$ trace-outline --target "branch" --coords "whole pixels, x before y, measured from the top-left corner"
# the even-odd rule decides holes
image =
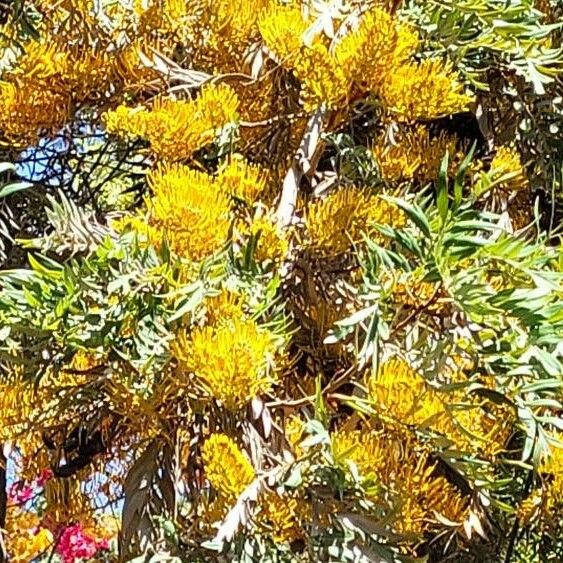
[[[251,506],[257,502],[259,497],[268,487],[268,481],[276,478],[283,473],[283,468],[277,467],[255,478],[244,490],[239,496],[235,504],[229,511],[217,531],[213,542],[220,544],[231,541],[241,527],[247,526],[251,519],[252,513]]]
[[[286,227],[291,224],[296,205],[300,182],[304,175],[310,175],[314,172],[323,147],[320,138],[324,128],[327,111],[326,106],[320,106],[310,118],[308,122],[299,147],[295,156],[293,162],[284,179],[282,187],[282,192],[277,211],[277,218],[282,227]]]

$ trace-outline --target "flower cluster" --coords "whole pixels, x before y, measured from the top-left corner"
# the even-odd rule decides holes
[[[405,120],[412,120],[433,118],[464,110],[472,98],[462,92],[462,87],[451,67],[436,58],[417,63],[409,62],[418,47],[418,35],[407,25],[402,24],[383,8],[373,7],[362,16],[357,29],[330,40],[321,32],[314,33],[317,23],[314,18],[304,18],[299,8],[292,6],[281,7],[276,6],[265,12],[259,22],[260,31],[264,40],[283,65],[292,70],[303,85],[303,101],[306,109],[312,109],[322,104],[332,108],[355,92],[372,92],[378,95],[390,112]]]
[[[256,474],[250,462],[237,445],[229,436],[222,434],[212,434],[205,442],[202,454],[206,477],[218,496],[207,513],[211,518],[223,515],[227,509],[231,508],[237,499],[243,492],[256,478]],[[262,531],[276,541],[281,542],[290,542],[302,537],[303,533],[302,527],[303,523],[311,519],[310,508],[304,500],[286,495],[281,495],[274,491],[269,491],[262,495],[261,503],[264,507],[262,512],[258,515],[258,523]]]
[[[265,174],[259,167],[250,165],[239,158],[234,158],[214,176],[193,169],[185,165],[177,164],[161,164],[148,175],[148,182],[153,194],[146,200],[148,219],[128,216],[114,222],[113,226],[119,231],[130,229],[137,232],[141,243],[160,247],[165,241],[174,252],[191,260],[199,260],[221,249],[227,242],[233,217],[231,212],[236,200],[252,203],[264,189],[266,182]]]
[[[17,166],[2,165],[2,179],[30,175],[36,188],[21,192],[22,183],[0,187],[0,258],[11,265],[0,273],[0,443],[15,444],[7,462],[9,481],[5,540],[10,560],[111,561],[119,544],[119,559],[134,561],[152,551],[184,561],[246,558],[306,563],[336,559],[435,560],[529,560],[515,552],[535,534],[556,553],[563,529],[563,450],[557,428],[562,427],[563,253],[557,242],[557,204],[534,196],[557,197],[560,180],[549,168],[561,159],[561,144],[554,134],[563,112],[557,90],[563,59],[552,65],[559,28],[543,24],[540,8],[556,23],[555,1],[529,0],[507,9],[474,0],[423,2],[339,0],[27,0],[6,15],[1,0],[0,141]],[[49,208],[35,205],[44,181]],[[520,235],[536,209],[540,217]],[[120,523],[107,515],[115,507]]]
[[[39,476],[30,483],[21,481],[15,482],[8,488],[8,497],[10,501],[17,505],[22,505],[33,499],[37,495],[37,490],[43,488],[46,482],[50,480],[53,475],[52,470],[48,468],[44,468],[40,473]]]
[[[70,47],[50,38],[38,41],[29,41],[23,46],[24,52],[17,61],[17,66],[3,74],[3,80],[0,86],[0,128],[5,141],[24,146],[36,142],[40,135],[54,133],[69,121],[75,108],[90,102],[91,98],[104,90],[114,74],[114,62],[104,50],[95,51]]]
[[[51,531],[48,529],[41,527],[41,522],[36,513],[24,510],[19,507],[10,507],[7,513],[6,524],[6,543],[12,560],[18,563],[26,563],[48,552],[53,546],[55,539]]]
[[[168,98],[159,98],[155,100],[151,109],[143,107],[131,108],[120,106],[106,114],[105,119],[107,130],[112,133],[143,138],[149,142],[152,150],[161,160],[174,161],[190,159],[194,152],[212,142],[221,128],[236,120],[238,103],[235,92],[226,85],[210,85],[202,88],[200,95],[193,101],[176,100]]]
[[[446,437],[458,451],[474,450],[483,455],[493,456],[502,452],[508,439],[506,419],[507,413],[494,408],[489,404],[472,401],[458,393],[441,392],[431,385],[402,359],[392,358],[382,365],[377,375],[368,380],[369,395],[376,409],[392,426],[394,423],[415,425],[421,429],[437,432]],[[456,408],[455,404],[464,404],[465,408]]]
[[[384,178],[389,182],[414,181],[423,184],[436,180],[442,160],[447,152],[451,161],[457,153],[457,138],[442,133],[435,137],[431,137],[428,129],[420,125],[406,131],[393,143],[387,142],[384,135],[379,136],[374,143],[373,151]]]
[[[467,511],[467,502],[460,493],[443,477],[436,475],[436,464],[430,461],[426,451],[417,451],[416,446],[407,435],[384,433],[380,431],[337,431],[332,436],[332,446],[336,460],[345,466],[351,463],[355,465],[364,479],[383,486],[382,490],[377,490],[377,499],[388,504],[389,515],[393,520],[393,527],[397,533],[419,533],[438,524],[440,516],[446,518],[451,522],[460,525]]]
[[[217,492],[228,502],[233,503],[254,478],[255,474],[251,464],[231,438],[223,434],[213,434],[205,442],[202,454],[206,477]]]
[[[62,559],[63,563],[76,563],[79,561],[92,559],[98,552],[109,548],[109,544],[106,539],[100,541],[84,532],[81,524],[75,524],[66,528],[60,535],[57,546],[57,552]]]
[[[418,63],[410,63],[399,66],[393,71],[389,78],[382,86],[382,97],[390,112],[396,115],[399,119],[410,120],[431,119],[444,116],[466,110],[472,100],[471,96],[463,93],[463,85],[456,77],[451,65],[437,59],[425,59]]]
[[[498,186],[498,188],[508,192],[517,192],[526,188],[528,183],[520,156],[515,149],[505,146],[501,146],[497,151],[491,163],[489,174],[491,178],[492,183]]]
[[[148,181],[154,195],[148,200],[148,209],[150,217],[149,225],[158,232],[162,240],[166,237],[171,248],[180,255],[184,255],[196,260],[219,249],[226,241],[230,223],[230,201],[229,194],[221,190],[221,186],[208,175],[180,165],[161,166],[151,174]]]
[[[252,219],[248,221],[240,222],[239,229],[241,237],[245,237],[252,238],[254,245],[254,258],[259,263],[267,263],[278,265],[287,257],[290,245],[289,235],[286,229],[282,228],[277,220],[270,213],[258,211]]]
[[[236,410],[256,396],[269,392],[276,381],[275,368],[275,356],[279,347],[278,338],[267,330],[259,327],[256,322],[250,319],[240,319],[236,318],[215,326],[206,326],[194,329],[190,335],[180,335],[174,349],[183,371],[194,374],[195,383],[203,388],[208,397],[218,400],[228,409]]]
[[[377,237],[376,224],[388,224],[396,226],[400,226],[404,220],[404,216],[400,210],[380,197],[371,194],[367,191],[354,188],[344,188],[310,204],[307,209],[306,222],[312,248],[318,253],[336,255],[346,252],[354,245],[360,243],[364,234]]]

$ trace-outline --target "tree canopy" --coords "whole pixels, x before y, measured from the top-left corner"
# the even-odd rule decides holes
[[[148,561],[531,562],[563,559],[563,252],[560,241],[563,191],[563,7],[558,0],[2,0],[0,4],[0,439],[0,561]]]

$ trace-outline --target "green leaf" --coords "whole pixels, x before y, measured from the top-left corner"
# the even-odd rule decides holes
[[[422,232],[427,238],[431,238],[431,231],[430,224],[426,216],[421,208],[415,204],[411,204],[399,198],[388,196],[381,196],[386,200],[396,205],[406,213],[409,218]]]
[[[523,386],[520,393],[537,393],[543,391],[554,390],[563,387],[563,382],[561,379],[552,378],[548,379],[543,379],[527,385]]]
[[[38,255],[37,258],[30,254],[28,260],[33,270],[48,278],[54,279],[58,279],[62,278],[64,274],[63,272],[64,268],[56,262],[44,256]]]
[[[470,150],[465,157],[460,166],[456,175],[454,186],[454,201],[457,207],[462,203],[463,188],[465,177],[466,172],[473,158],[473,157],[477,144],[476,140],[472,145]]]
[[[206,295],[206,290],[204,284],[199,281],[192,290],[183,298],[179,301],[177,311],[169,318],[169,322],[173,322],[180,319],[185,315],[194,311],[198,305],[202,302]]]
[[[551,354],[541,348],[534,347],[533,351],[534,355],[542,365],[546,372],[551,376],[557,377],[563,375],[563,367],[561,363]]]
[[[4,162],[0,163],[0,174],[1,174],[8,171],[12,171],[15,169],[15,165],[13,163],[7,162]]]
[[[441,163],[437,184],[437,206],[442,223],[445,223],[448,211],[448,178],[449,156],[449,152],[447,151]]]
[[[303,482],[303,478],[301,468],[298,463],[295,467],[293,467],[287,478],[284,481],[284,486],[291,488],[298,488]]]
[[[373,312],[377,310],[377,304],[369,307],[362,309],[358,311],[352,315],[336,323],[339,326],[346,327],[350,326],[354,326],[362,322],[374,313]]]
[[[0,189],[0,199],[14,193],[25,190],[33,186],[33,184],[29,182],[20,182],[9,184]]]

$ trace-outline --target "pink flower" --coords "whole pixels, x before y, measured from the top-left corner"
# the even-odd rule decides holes
[[[35,482],[38,487],[44,487],[45,483],[50,480],[53,476],[53,471],[49,468],[45,468],[43,469],[42,469],[40,474],[38,478],[37,478]]]
[[[80,524],[74,524],[65,529],[59,539],[57,550],[58,554],[62,557],[64,563],[74,563],[78,560],[85,559],[89,559],[95,556],[100,547],[98,541],[94,538],[84,533]]]
[[[99,550],[109,550],[110,548],[109,540],[107,539],[103,539],[99,541],[98,540],[97,545]]]
[[[12,484],[8,491],[8,495],[11,500],[19,505],[24,504],[28,501],[33,498],[34,494],[33,487],[26,485],[24,481],[19,481]]]

